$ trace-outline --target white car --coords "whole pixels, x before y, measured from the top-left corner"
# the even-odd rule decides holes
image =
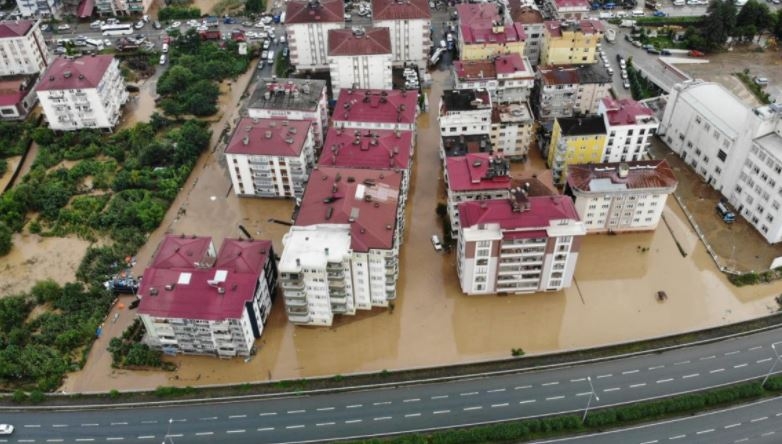
[[[103,42],[104,46],[109,47],[113,46],[112,45],[112,41],[109,39],[104,39]]]
[[[438,252],[443,250],[443,247],[437,235],[432,235],[431,239],[434,249]]]
[[[59,31],[65,31],[70,30],[70,26],[67,24],[60,24],[62,25],[58,25],[56,29]]]
[[[166,54],[161,54],[159,62],[160,65],[165,65],[167,60]]]
[[[173,21],[175,22],[171,23],[170,27],[175,28],[179,28],[181,26],[181,22],[177,21]]]
[[[9,435],[13,434],[14,430],[14,426],[9,424],[0,424],[0,435]]]
[[[145,24],[146,23],[142,20],[138,20],[134,25],[134,28],[138,30],[143,28]]]

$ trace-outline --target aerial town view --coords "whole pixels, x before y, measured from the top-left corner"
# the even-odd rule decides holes
[[[349,442],[454,443],[544,442],[603,443],[782,443],[782,5],[773,0],[0,0],[0,442],[257,443]]]

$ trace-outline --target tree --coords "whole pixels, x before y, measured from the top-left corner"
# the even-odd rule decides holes
[[[263,0],[246,0],[245,7],[245,11],[251,13],[260,13],[265,11],[265,5]]]
[[[10,252],[13,246],[12,237],[13,232],[4,222],[0,221],[0,256],[4,256]]]
[[[736,18],[736,25],[739,29],[744,28],[743,37],[749,31],[751,26],[755,27],[757,31],[771,30],[773,26],[773,17],[769,9],[768,5],[759,3],[757,0],[749,0],[740,10]]]
[[[782,9],[777,10],[777,11],[775,23],[773,30],[774,35],[779,39],[782,39]]]
[[[736,7],[732,0],[712,0],[708,7],[706,16],[704,17],[702,29],[705,42],[713,49],[720,47],[726,42],[729,36],[733,35],[736,25]]]

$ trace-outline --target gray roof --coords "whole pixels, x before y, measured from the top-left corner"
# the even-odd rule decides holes
[[[276,79],[271,78],[262,78],[248,103],[248,109],[273,109],[307,111],[315,111],[326,87],[326,80],[287,78]],[[269,94],[268,100],[266,96],[267,90]]]
[[[748,113],[751,111],[749,107],[738,99],[732,93],[722,86],[716,83],[699,81],[701,82],[684,83],[680,85],[680,98],[692,106],[698,114],[702,115],[714,126],[731,138],[737,137],[746,123]]]

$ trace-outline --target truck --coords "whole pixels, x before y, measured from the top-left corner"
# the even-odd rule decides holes
[[[619,26],[622,27],[627,28],[631,28],[635,26],[636,24],[636,20],[622,20]]]
[[[724,202],[719,202],[715,208],[717,213],[725,223],[730,224],[734,222],[736,218],[735,214],[730,210]]]

